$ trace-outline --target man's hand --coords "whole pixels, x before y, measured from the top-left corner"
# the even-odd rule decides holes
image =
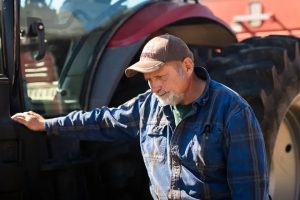
[[[28,112],[18,113],[12,116],[11,119],[20,123],[24,125],[28,128],[34,131],[44,131],[45,129],[45,119],[40,115],[34,112],[30,111]]]

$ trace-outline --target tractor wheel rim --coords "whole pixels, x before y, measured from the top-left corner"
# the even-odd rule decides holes
[[[300,96],[297,96],[288,110],[287,113],[281,123],[278,134],[276,138],[274,149],[271,162],[270,173],[270,193],[274,200],[282,200],[280,199],[290,200],[299,199],[299,181],[297,177],[299,176],[299,143],[300,139],[299,135],[300,129],[300,117],[295,114],[299,113],[300,107]]]

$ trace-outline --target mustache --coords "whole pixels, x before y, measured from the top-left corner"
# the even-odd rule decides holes
[[[155,93],[159,96],[161,96],[168,92],[167,90],[163,89],[162,89],[157,92]]]

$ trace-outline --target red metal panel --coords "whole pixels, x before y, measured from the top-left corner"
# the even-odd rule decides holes
[[[154,32],[167,25],[176,21],[193,17],[201,17],[210,19],[222,25],[226,28],[231,32],[230,28],[222,20],[218,18],[206,7],[200,4],[189,4],[169,2],[158,2],[145,7],[139,11],[130,18],[119,28],[115,34],[111,39],[109,43],[109,47],[116,47],[126,45],[137,41],[145,36]]]
[[[261,26],[255,27],[251,27],[248,21],[242,22],[238,22],[243,26],[243,30],[237,31],[237,37],[241,39],[252,36],[263,36],[271,34],[277,34],[292,35],[300,37],[300,0],[284,0],[286,1],[278,0],[202,0],[201,3],[202,3],[212,10],[213,13],[227,23],[231,25],[234,23],[234,19],[238,16],[247,16],[251,15],[249,8],[250,3],[257,2],[262,5],[262,14],[270,14],[271,17],[267,19],[262,22]]]

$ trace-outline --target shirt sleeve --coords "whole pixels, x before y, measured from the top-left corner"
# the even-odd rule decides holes
[[[48,119],[45,122],[45,124],[47,135],[58,135],[71,138],[85,140],[113,141],[120,140],[125,140],[133,138],[138,136],[139,131],[140,115],[139,113],[140,107],[143,103],[144,99],[143,97],[139,96],[116,108],[109,108],[107,107],[97,108],[87,112],[81,111],[74,111],[63,117]]]
[[[258,122],[253,111],[250,107],[246,107],[234,113],[230,116],[227,125],[227,173],[229,186],[231,190],[232,200],[251,200],[268,200],[268,166],[266,156],[265,145],[263,135]]]

